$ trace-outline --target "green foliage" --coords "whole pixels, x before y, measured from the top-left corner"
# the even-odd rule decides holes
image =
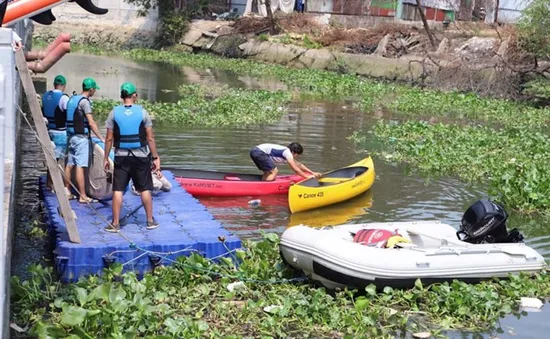
[[[323,47],[321,44],[315,41],[308,36],[309,35],[304,35],[303,38],[303,45],[305,48],[312,49],[318,49]]]
[[[546,0],[533,0],[523,12],[517,26],[519,33],[519,45],[525,50],[539,57],[548,59],[550,56],[550,3]]]
[[[203,15],[209,12],[208,7],[211,1],[207,0],[188,1],[176,0],[123,0],[126,2],[134,5],[138,7],[140,16],[145,16],[150,9],[158,9],[159,14],[158,41],[161,46],[175,45],[186,31],[190,20],[194,17]]]
[[[262,41],[267,41],[269,40],[269,36],[267,34],[263,33],[259,35],[258,34],[257,40]]]
[[[532,97],[536,100],[546,104],[550,103],[550,79],[545,77],[541,76],[527,82],[524,88],[523,93],[528,95]]]
[[[151,102],[141,99],[139,103],[154,117],[155,121],[185,124],[194,124],[212,126],[240,126],[273,123],[279,120],[286,111],[285,104],[289,102],[291,98],[290,93],[282,91],[250,90],[224,87],[216,88],[209,88],[198,85],[182,85],[179,90],[182,98],[175,103]],[[113,100],[94,100],[94,111],[102,115],[108,114],[114,106],[121,104]]]
[[[382,121],[375,126],[374,134],[387,145],[386,152],[380,154],[387,160],[409,164],[424,173],[442,175],[455,175],[469,182],[488,182],[490,186],[490,193],[497,199],[509,207],[525,213],[539,212],[544,213],[550,212],[550,169],[547,165],[547,160],[550,156],[550,138],[544,134],[525,128],[516,128],[510,127],[496,130],[489,127],[436,124],[412,121],[401,123],[386,123]]]
[[[293,44],[293,40],[289,34],[284,34],[283,36],[277,39],[278,42],[284,44]]]
[[[267,234],[262,241],[245,243],[245,250],[238,250],[235,254],[242,263],[237,267],[228,259],[215,264],[195,254],[179,258],[177,263],[169,267],[161,267],[139,280],[133,272],[122,274],[120,264],[105,270],[102,277],[92,276],[81,279],[78,283],[65,285],[53,280],[51,270],[36,266],[31,267],[31,279],[23,281],[16,277],[12,277],[12,321],[24,328],[30,327],[29,335],[38,337],[91,338],[184,337],[188,338],[251,337],[269,336],[302,338],[321,337],[363,337],[392,338],[397,331],[413,331],[429,329],[436,336],[441,329],[455,328],[476,330],[493,328],[499,317],[515,311],[519,297],[544,297],[550,295],[550,277],[545,271],[531,278],[525,275],[512,276],[506,281],[490,281],[472,286],[458,281],[425,287],[419,280],[410,290],[397,290],[387,287],[380,291],[370,284],[361,295],[345,290],[331,293],[306,283],[288,282],[297,273],[281,262],[278,250],[279,238],[274,234]],[[243,281],[245,288],[228,291],[228,283]],[[424,318],[416,317],[417,313],[425,313]]]

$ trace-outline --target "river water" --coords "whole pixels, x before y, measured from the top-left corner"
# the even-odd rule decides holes
[[[155,124],[155,133],[163,166],[253,173],[258,172],[247,154],[252,146],[265,142],[286,144],[292,141],[299,141],[306,149],[300,160],[313,170],[323,172],[353,163],[378,146],[374,139],[368,140],[364,149],[359,149],[347,138],[356,130],[368,130],[384,113],[363,113],[356,110],[351,102],[330,103],[305,101],[292,103],[286,115],[276,124],[260,127],[211,128]],[[261,206],[249,207],[248,202],[252,197],[229,199],[204,198],[200,200],[224,226],[242,238],[259,238],[261,231],[282,233],[287,227],[303,223],[314,226],[355,223],[438,219],[457,228],[465,210],[475,201],[486,196],[483,186],[467,185],[457,179],[448,177],[431,179],[409,173],[405,168],[388,164],[375,157],[376,182],[369,192],[352,200],[326,208],[291,215],[288,210],[285,197],[263,197]],[[68,92],[77,91],[83,77],[92,76],[101,88],[97,96],[118,99],[120,85],[126,81],[134,81],[141,97],[152,100],[173,101],[178,99],[177,86],[186,83],[199,83],[213,85],[225,84],[236,87],[279,89],[285,88],[284,84],[268,79],[256,79],[218,70],[201,70],[150,63],[137,63],[122,59],[71,54],[66,56],[46,74],[49,84],[59,72],[68,79]],[[542,320],[550,317],[550,311],[547,306],[545,311],[520,318],[507,317],[500,323],[504,332],[497,337],[541,338],[550,328],[550,323]],[[550,258],[550,225],[512,215],[508,227],[519,227],[527,238],[527,243],[542,253],[546,258]],[[490,337],[490,334],[448,333],[452,337]],[[289,169],[282,167],[282,173],[290,173]]]

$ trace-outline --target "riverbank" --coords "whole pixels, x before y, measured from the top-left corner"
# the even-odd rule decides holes
[[[137,337],[164,335],[198,337],[256,337],[271,336],[304,338],[321,336],[335,338],[373,336],[380,338],[391,338],[399,332],[424,332],[440,338],[444,329],[489,330],[501,316],[512,313],[518,314],[518,298],[523,297],[545,297],[550,295],[550,275],[544,272],[532,279],[512,276],[510,280],[493,281],[472,285],[457,282],[440,284],[427,287],[418,282],[412,290],[394,290],[388,287],[378,293],[371,285],[359,294],[354,291],[339,291],[332,293],[308,284],[282,263],[278,251],[278,236],[268,233],[263,241],[246,243],[245,249],[234,254],[243,262],[236,268],[230,259],[214,264],[197,255],[182,259],[172,267],[161,268],[139,280],[131,273],[120,275],[120,267],[108,268],[102,278],[92,277],[82,280],[77,284],[65,285],[52,281],[51,270],[34,266],[31,280],[25,283],[15,278],[13,282],[15,321],[19,326],[29,326],[33,335],[65,336],[74,335],[87,338],[116,336]]]
[[[173,49],[178,51],[193,52],[201,51],[227,57],[240,58],[283,65],[295,68],[326,70],[417,84],[442,90],[455,90],[471,92],[491,97],[521,98],[526,96],[521,85],[531,79],[531,59],[518,52],[516,31],[512,25],[498,28],[479,23],[454,23],[448,28],[432,27],[432,33],[436,37],[437,45],[433,47],[419,22],[382,24],[372,28],[350,28],[328,25],[317,15],[297,13],[276,18],[281,33],[273,36],[264,34],[266,22],[264,18],[241,18],[235,22],[200,20],[192,21],[183,37]],[[149,31],[140,31],[133,28],[123,29],[113,26],[90,27],[65,23],[53,27],[40,27],[35,36],[36,40],[49,41],[64,29],[72,31],[74,43],[107,50],[117,50],[131,48],[149,48],[154,46],[154,34]],[[538,66],[544,67],[544,62]]]

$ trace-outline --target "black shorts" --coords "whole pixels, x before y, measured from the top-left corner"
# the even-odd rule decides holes
[[[114,166],[113,187],[113,191],[124,191],[129,183],[131,178],[137,192],[141,192],[149,190],[149,191],[153,191],[153,182],[151,170],[151,157],[136,157],[131,155],[129,156],[121,156],[115,157]]]
[[[262,171],[267,172],[272,170],[277,167],[274,162],[269,155],[259,149],[260,148],[255,147],[250,151],[250,156],[253,161],[257,167],[259,169]]]

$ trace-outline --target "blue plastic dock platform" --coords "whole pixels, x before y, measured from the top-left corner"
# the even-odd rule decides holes
[[[145,212],[142,208],[127,219],[127,224],[121,227],[121,233],[131,241],[124,239],[120,234],[106,232],[103,228],[107,225],[92,208],[75,200],[69,201],[77,217],[76,221],[81,240],[80,244],[70,243],[64,220],[59,215],[57,197],[45,187],[46,176],[41,177],[39,181],[41,198],[44,202],[50,234],[55,238],[55,267],[63,282],[76,282],[79,277],[92,274],[100,274],[110,260],[124,265],[124,271],[136,271],[140,276],[154,268],[153,261],[159,257],[161,265],[170,265],[177,257],[197,252],[208,259],[225,255],[229,256],[228,252],[241,247],[241,241],[226,230],[207,210],[200,202],[188,193],[176,182],[172,173],[168,171],[162,171],[172,185],[172,191],[153,194],[153,214],[161,226],[154,230],[147,230]],[[124,195],[121,218],[141,204],[141,199],[129,190]],[[93,203],[92,205],[108,222],[112,221],[111,201],[104,203]]]

